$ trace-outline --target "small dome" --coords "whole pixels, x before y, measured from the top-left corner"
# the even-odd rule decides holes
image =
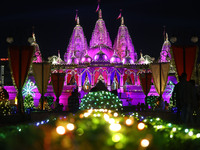
[[[79,61],[74,54],[73,54],[71,58],[67,61],[67,64],[79,64]]]
[[[117,54],[115,53],[114,53],[110,60],[110,63],[120,63],[121,61],[121,60]]]
[[[140,53],[140,57],[141,56],[139,60],[138,61],[139,64],[145,64],[146,61],[145,60],[142,53]]]
[[[128,55],[128,56],[125,57],[122,61],[122,63],[127,65],[128,64],[134,64],[134,62],[132,58]]]
[[[82,57],[81,62],[82,63],[91,63],[92,59],[87,53],[86,55]]]
[[[97,62],[103,62],[108,61],[108,57],[104,52],[103,53],[101,49],[94,57],[94,61]]]

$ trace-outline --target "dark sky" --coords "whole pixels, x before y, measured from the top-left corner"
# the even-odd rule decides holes
[[[63,58],[71,35],[75,24],[74,18],[75,18],[76,9],[80,10],[79,11],[80,22],[88,42],[89,43],[93,29],[98,18],[98,14],[95,12],[97,5],[97,0],[66,0],[65,2],[61,1],[48,1],[36,0],[32,1],[14,0],[0,0],[0,58],[7,57],[8,44],[6,42],[6,37],[10,36],[14,37],[14,44],[20,45],[24,44],[28,44],[27,39],[32,35],[32,26],[35,26],[35,34],[43,56],[46,60],[48,56],[57,55],[57,50],[60,50],[62,59]],[[119,9],[122,9],[122,14],[125,20],[125,24],[128,28],[136,51],[139,54],[142,49],[143,55],[147,54],[156,58],[158,58],[163,42],[163,26],[166,26],[166,31],[170,37],[175,36],[178,38],[177,44],[192,44],[189,39],[194,35],[199,37],[200,33],[200,27],[199,6],[196,1],[154,0],[101,0],[100,6],[102,10],[104,20],[112,41],[113,43],[116,36],[120,21],[116,19],[119,14]]]

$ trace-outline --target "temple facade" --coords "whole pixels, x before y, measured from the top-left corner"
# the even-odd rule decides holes
[[[117,90],[119,98],[122,100],[124,106],[129,105],[136,105],[139,103],[144,103],[145,96],[142,90],[140,83],[139,74],[146,72],[151,72],[150,68],[150,64],[154,62],[155,59],[147,55],[140,53],[140,57],[139,59],[135,49],[130,35],[128,31],[128,28],[125,24],[124,17],[121,17],[121,24],[118,29],[118,33],[113,44],[111,40],[102,14],[101,8],[98,12],[98,19],[96,22],[91,38],[88,45],[83,29],[78,16],[76,20],[76,24],[74,28],[65,53],[64,56],[64,60],[62,60],[60,56],[60,52],[58,50],[58,56],[49,57],[49,62],[52,63],[52,72],[58,71],[59,72],[64,72],[66,73],[63,91],[60,97],[60,102],[65,106],[64,109],[67,110],[68,97],[69,97],[74,88],[78,87],[78,91],[80,92],[82,97],[89,92],[92,87],[93,87],[101,80],[106,86],[110,91]],[[170,52],[170,48],[171,44],[166,36],[161,51],[160,62],[170,62],[171,58]],[[32,44],[35,46],[35,53],[33,62],[42,62],[42,59],[38,44],[36,42],[35,34],[32,35],[34,40]],[[171,67],[169,75],[168,80],[173,82],[174,84],[177,83],[174,70]],[[166,91],[163,95],[164,100],[169,101],[170,97],[170,93],[173,89],[167,85]],[[49,83],[46,95],[44,96],[53,96],[55,97],[52,86],[49,81]],[[35,95],[34,100],[37,106],[41,95],[36,88],[35,89]],[[153,85],[153,80],[152,83],[151,89],[148,95],[158,95]],[[7,88],[7,89],[9,93],[9,89]]]
[[[65,83],[64,84],[65,98],[61,95],[60,99],[67,105],[67,98],[71,91],[77,86],[82,97],[89,92],[91,88],[95,86],[98,82],[100,80],[105,84],[110,91],[117,90],[119,94],[120,99],[123,101],[123,105],[137,105],[138,102],[143,103],[145,96],[142,91],[140,83],[139,74],[146,72],[151,72],[149,65],[156,60],[147,55],[140,54],[140,58],[138,59],[132,40],[127,27],[124,22],[124,17],[121,17],[121,21],[116,38],[113,44],[110,38],[102,13],[101,8],[98,12],[98,20],[97,20],[88,46],[84,33],[83,29],[80,23],[79,17],[77,17],[77,21],[72,33],[67,49],[64,56],[64,61],[56,64],[52,62],[52,71],[60,69],[66,73]],[[170,51],[170,43],[166,37],[161,50],[161,62],[169,62],[171,58],[168,56]],[[152,87],[149,95],[158,95],[152,83]],[[176,79],[172,70],[169,77],[176,84]],[[164,99],[169,102],[168,91],[167,93],[163,95]],[[166,54],[163,52],[169,52]]]

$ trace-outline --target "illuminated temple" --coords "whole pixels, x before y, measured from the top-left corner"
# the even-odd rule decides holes
[[[49,60],[52,64],[52,72],[54,71],[65,72],[66,74],[63,90],[59,101],[65,106],[63,110],[67,110],[68,97],[69,97],[74,88],[78,87],[78,89],[82,97],[89,92],[91,88],[95,86],[100,80],[104,83],[109,91],[117,89],[119,98],[122,100],[124,106],[131,105],[137,105],[138,103],[145,103],[145,97],[140,84],[139,74],[145,72],[151,72],[149,64],[154,62],[155,59],[147,55],[139,54],[139,58],[135,49],[123,17],[121,17],[121,25],[119,26],[117,34],[113,44],[110,38],[101,10],[98,11],[98,19],[96,22],[91,38],[88,45],[86,37],[84,36],[84,32],[80,22],[79,17],[77,17],[76,24],[74,28],[62,61],[59,50],[58,52],[58,56],[49,57]],[[171,57],[170,52],[170,47],[171,45],[166,34],[163,45],[161,49],[160,58],[157,62],[170,62]],[[34,39],[33,44],[35,48],[34,62],[41,62],[42,60],[38,44],[36,42],[35,36],[33,33]],[[171,85],[167,85],[166,89],[163,95],[164,101],[165,99],[168,103],[171,96],[172,89]],[[173,84],[177,83],[173,67],[170,67],[168,82],[172,80]],[[37,107],[41,95],[36,88],[35,90],[35,95],[34,100]],[[46,95],[44,96],[54,96],[52,85],[49,83]],[[148,95],[158,95],[152,82],[152,85]],[[14,99],[16,93],[11,91],[10,98]],[[30,80],[34,80],[33,76],[29,76]]]

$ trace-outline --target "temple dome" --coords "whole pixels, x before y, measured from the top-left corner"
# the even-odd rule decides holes
[[[101,49],[94,57],[94,61],[97,62],[107,62],[108,61],[108,57]]]
[[[146,60],[144,58],[142,53],[140,53],[140,57],[141,56],[139,60],[138,59],[138,64],[145,64],[146,62]]]
[[[86,52],[86,55],[83,56],[81,60],[81,63],[91,63],[92,59]]]
[[[132,58],[130,57],[129,52],[128,50],[127,53],[127,54],[125,58],[123,58],[122,62],[125,66],[126,65],[134,64],[134,62]]]
[[[121,60],[119,56],[115,53],[114,53],[110,60],[110,63],[121,63]]]
[[[68,58],[67,64],[71,64],[69,65],[74,64],[79,64],[79,59],[75,57],[77,56],[74,55],[74,52],[72,56],[69,60]]]

